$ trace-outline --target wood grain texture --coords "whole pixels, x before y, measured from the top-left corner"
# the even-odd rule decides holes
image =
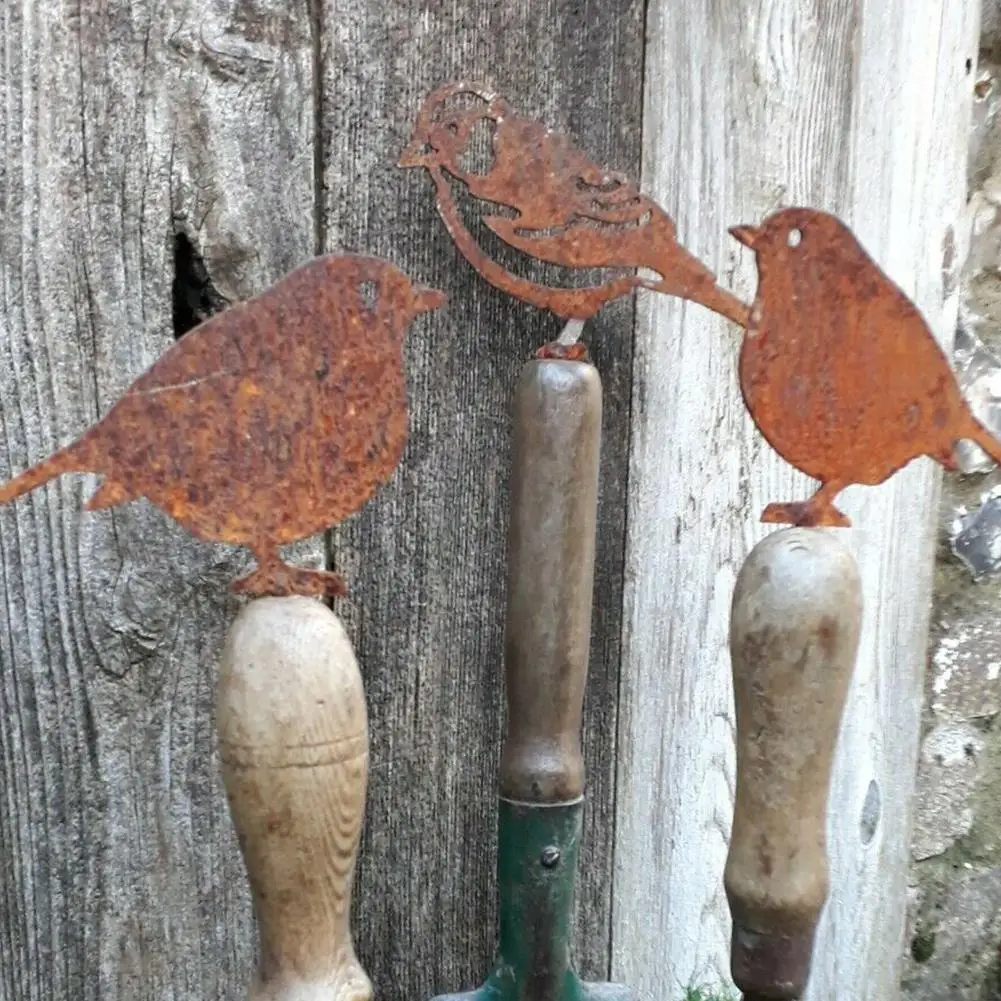
[[[965,148],[976,41],[973,1],[759,0],[712,5],[652,0],[647,21],[643,186],[677,216],[680,237],[746,299],[753,295],[754,267],[725,233],[728,224],[755,222],[780,205],[807,204],[842,214],[874,257],[921,307],[944,343],[950,341],[955,315],[955,249],[962,241]],[[756,521],[768,500],[807,497],[810,486],[760,442],[739,400],[736,376],[737,332],[698,308],[647,296],[640,299],[634,371],[613,927],[613,975],[655,998],[671,997],[693,982],[729,982],[729,926],[722,877],[733,807],[733,709],[727,649],[729,598],[743,558],[767,530]],[[908,837],[929,598],[937,474],[921,459],[880,489],[853,488],[842,499],[856,527],[845,536],[861,567],[864,613],[859,659],[835,764],[829,833],[832,893],[819,930],[810,998],[894,998],[903,926]]]
[[[5,1001],[236,998],[252,963],[253,932],[248,892],[219,777],[213,728],[214,679],[225,628],[236,607],[226,596],[227,581],[248,564],[237,551],[200,545],[144,502],[90,516],[80,511],[95,482],[68,476],[0,513],[0,997]],[[182,230],[203,256],[220,295],[233,300],[259,291],[312,254],[315,245],[311,25],[305,0],[175,0],[157,3],[9,0],[0,8],[0,473],[5,478],[75,437],[171,344],[175,231]],[[323,547],[314,542],[297,555],[320,560]]]
[[[636,176],[644,129],[644,188],[677,217],[681,239],[748,298],[754,285],[751,263],[725,235],[726,224],[757,220],[778,203],[803,202],[842,212],[874,255],[926,311],[944,340],[952,326],[964,155],[976,18],[973,0],[743,0],[733,3],[561,0],[463,5],[377,0],[167,0],[157,3],[9,0],[0,6],[0,474],[18,470],[80,433],[170,342],[174,231],[191,238],[222,300],[252,295],[318,249],[376,252],[451,295],[451,306],[408,343],[413,435],[396,480],[334,540],[334,560],[354,592],[343,611],[366,678],[371,718],[371,779],[355,906],[360,957],[386,1001],[412,1001],[481,982],[493,952],[495,796],[502,721],[501,679],[511,394],[524,357],[558,330],[554,319],[488,289],[459,258],[435,212],[426,176],[394,168],[424,94],[456,76],[483,77],[505,91],[520,111],[567,131],[596,159]],[[0,1000],[239,998],[253,961],[249,899],[213,756],[213,686],[223,632],[236,607],[223,596],[238,567],[232,551],[198,545],[146,505],[80,517],[89,482],[68,477],[0,514]],[[729,926],[721,883],[733,797],[733,724],[726,647],[728,602],[742,558],[765,530],[755,520],[765,501],[808,490],[758,439],[738,402],[735,332],[697,307],[643,295],[636,357],[631,353],[632,303],[610,306],[588,332],[604,388],[601,494],[590,672],[583,733],[588,789],[574,953],[582,975],[631,982],[647,997],[670,998],[691,980],[726,980]],[[893,997],[927,602],[935,479],[923,460],[880,490],[846,494],[866,604],[861,656],[835,773],[831,835],[833,898],[822,927],[812,997]],[[879,789],[881,816],[870,836],[871,788]],[[620,636],[624,636],[621,722],[618,713]],[[322,558],[315,541],[296,558]]]
[[[522,363],[560,330],[556,318],[506,298],[478,278],[455,249],[436,211],[431,183],[423,171],[396,169],[425,94],[454,78],[479,78],[503,91],[519,111],[571,132],[592,157],[634,175],[639,170],[642,0],[553,0],[449,5],[408,0],[324,0],[322,21],[326,250],[364,249],[388,257],[417,279],[448,292],[450,303],[406,343],[411,395],[411,439],[396,480],[352,524],[337,532],[334,567],[354,581],[356,599],[343,611],[365,676],[371,728],[371,772],[355,907],[360,959],[386,1001],[412,1001],[481,984],[489,969],[496,940],[494,885],[497,771],[502,739],[502,655],[512,398]],[[614,752],[619,651],[633,304],[623,301],[605,311],[585,334],[603,381],[603,432],[592,641],[583,735],[587,792],[573,952],[583,977],[607,979],[614,807]],[[514,256],[500,259],[522,274],[541,273]],[[491,252],[501,245],[480,227],[476,234]]]
[[[372,986],[355,956],[349,917],[352,883],[364,809],[368,767],[367,714],[360,670],[344,628],[335,614],[318,601],[297,597],[255,601],[243,609],[229,631],[218,678],[217,731],[227,796],[253,893],[260,940],[260,963],[250,987],[249,1001],[371,1001]]]

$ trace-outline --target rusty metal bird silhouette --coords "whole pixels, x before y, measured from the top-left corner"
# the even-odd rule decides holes
[[[715,275],[677,241],[675,223],[659,205],[641,192],[625,175],[596,166],[567,138],[536,121],[519,117],[508,102],[483,84],[462,81],[446,85],[429,94],[421,108],[411,140],[399,161],[401,167],[425,167],[435,183],[438,211],[461,253],[483,278],[501,290],[567,320],[585,321],[611,300],[642,287],[697,302],[746,327],[748,306],[716,284]],[[510,273],[480,249],[463,221],[452,193],[452,180],[462,183],[475,198],[516,211],[515,218],[492,214],[484,222],[503,242],[536,259],[570,268],[648,268],[661,276],[657,281],[633,275],[613,278],[598,286],[586,288],[550,288]],[[492,162],[486,173],[473,173],[461,164],[478,123],[487,122],[492,130]],[[451,106],[453,99],[472,96],[476,105]],[[554,343],[541,350],[546,354],[566,354]]]
[[[347,588],[335,573],[289,566],[280,558],[279,547],[327,529],[360,508],[395,471],[408,435],[408,413],[402,351],[404,336],[415,316],[444,304],[442,292],[415,287],[405,274],[385,260],[355,255],[328,255],[307,262],[256,297],[225,310],[191,330],[132,385],[106,416],[74,442],[0,487],[0,504],[7,503],[66,472],[95,472],[105,479],[86,507],[93,511],[145,497],[200,539],[242,545],[255,553],[257,569],[231,586],[235,592],[251,595],[342,595]]]
[[[1001,463],[1001,445],[974,416],[961,393],[946,356],[917,308],[874,262],[847,226],[833,215],[809,208],[786,208],[769,216],[761,226],[733,226],[730,234],[755,252],[759,275],[757,294],[740,352],[739,375],[742,395],[752,418],[766,440],[791,465],[821,483],[808,501],[768,504],[761,521],[806,526],[850,526],[850,520],[833,504],[838,493],[850,484],[877,485],[922,454],[957,472],[952,450],[959,439],[970,439]]]

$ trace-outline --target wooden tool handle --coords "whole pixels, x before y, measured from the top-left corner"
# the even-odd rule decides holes
[[[734,922],[731,961],[733,979],[749,1000],[800,998],[808,978],[816,924],[827,896],[826,815],[831,768],[843,708],[857,652],[861,614],[861,590],[857,567],[851,554],[831,533],[797,528],[769,534],[750,554],[739,575],[733,597],[730,642],[737,722],[737,782],[732,834],[725,874],[725,886]]]
[[[587,362],[548,359],[529,362],[523,369],[514,402],[514,453],[510,495],[509,580],[505,646],[508,728],[500,769],[501,795],[508,799],[538,803],[564,803],[582,796],[584,780],[580,743],[581,716],[590,642],[602,397],[598,371]]]
[[[352,648],[338,617],[324,605],[310,598],[264,598],[247,605],[230,628],[218,685],[217,729],[230,810],[245,860],[259,926],[261,963],[249,995],[251,1001],[368,1001],[372,994],[371,983],[355,957],[349,921],[350,896],[366,794],[368,751],[367,716],[361,677]]]

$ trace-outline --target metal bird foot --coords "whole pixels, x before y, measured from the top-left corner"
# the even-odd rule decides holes
[[[760,280],[740,354],[739,375],[742,394],[750,415],[766,440],[791,465],[821,483],[817,493],[806,502],[769,504],[761,521],[802,526],[850,527],[851,521],[833,505],[837,494],[851,484],[878,485],[922,454],[951,471],[958,469],[952,452],[959,440],[971,440],[1001,463],[1001,444],[974,415],[963,397],[948,360],[918,309],[872,260],[849,229],[833,215],[809,208],[786,208],[770,216],[761,226],[733,226],[730,234],[755,252]]]
[[[417,287],[394,265],[374,257],[328,255],[308,262],[256,297],[213,316],[188,333],[135,382],[107,415],[75,442],[0,487],[0,504],[7,503],[66,472],[95,472],[105,480],[86,508],[94,510],[145,497],[202,540],[242,545],[254,551],[258,569],[233,584],[233,591],[251,596],[344,595],[347,587],[336,574],[287,566],[279,556],[280,547],[325,530],[359,509],[396,470],[409,432],[402,346],[408,327],[419,314],[444,304],[443,293]]]
[[[484,279],[506,293],[569,320],[587,320],[610,301],[641,287],[695,301],[746,327],[747,305],[717,285],[713,274],[677,242],[674,221],[623,174],[597,166],[568,139],[536,121],[519,117],[508,102],[483,84],[463,81],[443,86],[428,96],[421,108],[410,143],[399,162],[400,167],[426,167],[435,184],[439,214],[462,254]],[[570,268],[647,268],[662,276],[656,281],[633,276],[613,277],[597,288],[550,288],[512,274],[482,251],[463,222],[452,192],[452,181],[460,182],[474,198],[515,211],[515,218],[491,214],[484,223],[508,245],[535,259]],[[475,173],[462,166],[476,126],[485,121],[491,130],[493,161],[486,173]],[[557,346],[547,345],[541,357],[566,357]],[[469,96],[478,103],[469,107]]]
[[[287,596],[294,595],[318,597],[343,597],[347,595],[347,586],[341,577],[333,572],[293,567],[280,560],[266,557],[258,558],[263,561],[253,572],[233,582],[231,589],[234,593],[253,597],[266,596]]]

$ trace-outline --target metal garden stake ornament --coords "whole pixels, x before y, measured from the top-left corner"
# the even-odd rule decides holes
[[[361,507],[396,469],[408,435],[408,413],[401,345],[414,318],[445,303],[442,292],[417,287],[394,265],[373,257],[330,255],[309,261],[256,297],[217,314],[187,334],[135,382],[109,413],[75,442],[0,487],[2,505],[66,472],[97,472],[105,480],[85,507],[97,511],[145,496],[200,539],[244,545],[253,551],[257,570],[232,584],[234,591],[248,595],[343,595],[347,589],[338,575],[325,571],[292,567],[282,561],[278,548],[331,527]]]
[[[493,970],[479,989],[435,1001],[629,1001],[631,993],[622,985],[580,981],[571,957],[571,928],[584,804],[585,779],[580,737],[591,633],[602,400],[601,380],[594,366],[582,360],[534,359],[524,364],[514,397],[507,605],[504,653],[508,727],[499,769],[497,873],[499,942]]]
[[[713,274],[677,241],[674,221],[624,175],[595,165],[565,137],[535,121],[517,116],[510,104],[483,84],[459,81],[436,90],[424,101],[410,143],[399,162],[402,167],[425,167],[434,181],[439,212],[459,250],[481,276],[504,292],[570,321],[586,321],[610,301],[640,286],[696,301],[745,326],[748,308],[730,293],[718,287]],[[484,219],[487,226],[508,245],[538,260],[573,268],[649,268],[662,276],[658,282],[625,275],[591,288],[549,288],[509,273],[480,249],[464,223],[452,193],[452,181],[462,182],[474,197],[516,211],[514,219],[497,214]],[[484,121],[491,123],[493,164],[486,174],[473,174],[461,165],[477,124]],[[583,350],[574,343],[583,323],[572,323],[560,341],[540,348],[540,357],[583,357]],[[448,104],[466,95],[479,101],[472,108]]]
[[[516,391],[505,671],[510,721],[499,773],[498,887],[500,936],[497,966],[475,998],[508,1001],[622,1001],[629,993],[620,985],[581,983],[570,959],[570,927],[584,792],[580,731],[590,634],[601,416],[601,380],[577,340],[584,322],[610,301],[640,287],[699,303],[745,328],[739,367],[742,398],[764,438],[792,465],[821,483],[812,499],[767,505],[761,520],[800,526],[770,535],[749,554],[735,587],[730,632],[737,722],[737,803],[724,883],[734,920],[731,972],[748,1001],[799,998],[807,982],[816,924],[828,892],[824,824],[834,747],[858,643],[862,591],[852,556],[838,541],[809,526],[848,526],[834,499],[847,485],[880,483],[921,454],[953,470],[952,447],[966,437],[1001,462],[1001,445],[973,415],[924,319],[835,216],[795,207],[730,232],[758,258],[759,286],[752,308],[718,286],[712,273],[679,243],[672,219],[623,175],[597,167],[566,138],[516,113],[486,86],[460,81],[428,96],[401,164],[428,169],[446,228],[469,263],[498,289],[570,321],[563,335],[526,364]],[[105,478],[86,508],[97,511],[145,496],[200,539],[246,546],[259,564],[232,589],[251,596],[335,596],[347,590],[336,573],[287,566],[279,547],[327,529],[360,508],[393,475],[409,432],[402,341],[415,317],[444,303],[443,293],[417,287],[396,267],[375,257],[330,255],[307,262],[266,291],[203,322],[160,358],[98,423],[72,443],[0,487],[2,505],[66,472],[93,472]],[[347,1001],[369,998],[372,987],[354,955],[348,912],[367,781],[368,735],[361,675],[343,626],[322,603],[291,598],[250,603],[230,629],[220,680],[217,717],[226,786],[258,910],[262,960],[249,996],[256,1001]],[[660,277],[616,276],[593,288],[550,288],[512,274],[481,251],[459,214],[452,183],[516,215],[491,215],[485,222],[508,246],[565,268],[651,269]],[[493,164],[483,174],[462,166],[477,124],[492,129]]]

